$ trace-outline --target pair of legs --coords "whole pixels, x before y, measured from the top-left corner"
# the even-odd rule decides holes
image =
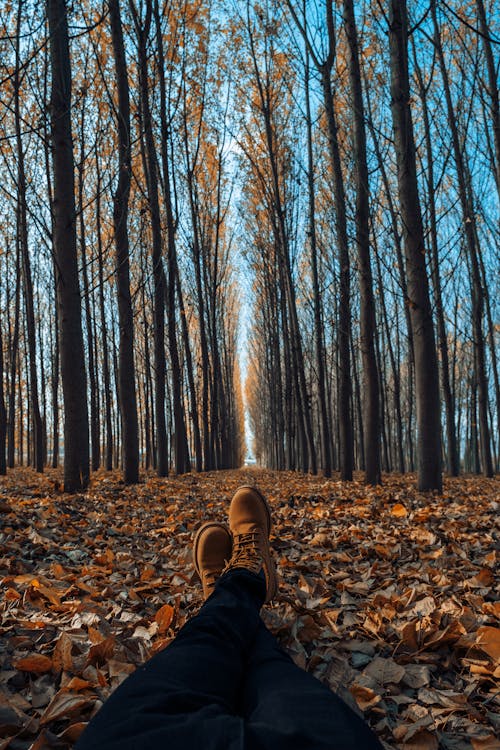
[[[316,679],[296,666],[264,625],[260,617],[260,609],[266,597],[265,575],[234,567],[219,578],[213,591],[196,616],[183,627],[174,641],[123,682],[92,720],[76,746],[76,750],[147,750],[155,748],[167,750],[340,750],[381,750],[381,745],[364,722],[339,698]]]

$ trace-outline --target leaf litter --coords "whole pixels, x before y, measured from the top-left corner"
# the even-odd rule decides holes
[[[146,659],[167,646],[202,603],[201,589],[192,565],[192,537],[200,523],[209,519],[225,520],[231,496],[240,484],[256,484],[267,495],[273,514],[272,544],[281,580],[280,595],[263,612],[264,621],[299,665],[323,681],[368,721],[387,748],[406,750],[498,750],[500,725],[500,611],[498,571],[498,524],[500,495],[498,481],[469,476],[445,480],[443,494],[416,492],[414,475],[387,475],[381,488],[294,473],[255,469],[194,474],[160,479],[152,475],[135,487],[125,487],[117,474],[98,472],[85,494],[69,495],[60,492],[60,473],[49,470],[41,477],[28,468],[11,471],[0,485],[0,750],[71,749],[88,722],[115,688]]]

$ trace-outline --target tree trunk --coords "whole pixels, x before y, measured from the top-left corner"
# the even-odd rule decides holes
[[[203,468],[203,456],[199,423],[198,406],[197,401],[193,366],[186,312],[184,304],[179,269],[176,262],[176,272],[177,294],[179,301],[179,308],[186,361],[186,365],[190,396],[190,403],[191,419],[193,431],[194,447],[196,466],[196,471],[201,472]]]
[[[187,177],[189,201],[193,235],[192,240],[192,250],[194,266],[199,327],[202,373],[202,418],[203,440],[203,467],[206,472],[214,467],[214,458],[211,450],[210,429],[210,403],[209,399],[210,371],[205,314],[205,305],[203,291],[201,265],[201,256],[194,182],[193,177],[194,165],[191,164],[190,159],[187,132],[185,127],[184,132],[184,142],[187,166]]]
[[[57,468],[59,464],[59,390],[60,368],[59,337],[59,322],[56,281],[57,276],[56,261],[52,252],[52,268],[54,283],[53,291],[54,297],[54,324],[51,330],[51,346],[53,353],[51,359],[51,386],[52,408],[52,468]],[[44,117],[43,126],[44,164],[50,215],[50,229],[49,238],[52,242],[54,235],[54,205],[52,183],[49,126],[48,117]],[[48,78],[48,54],[46,49],[47,56],[44,60],[43,98],[47,114],[49,111]]]
[[[88,381],[90,392],[90,438],[92,471],[97,471],[100,463],[99,421],[98,416],[98,397],[96,385],[96,369],[95,365],[90,293],[87,264],[85,215],[84,210],[84,200],[85,138],[86,131],[85,116],[85,97],[83,97],[81,112],[81,124],[79,137],[80,157],[77,168],[78,182],[78,201],[79,235],[82,267],[83,296],[85,315],[85,323],[87,346],[88,368]]]
[[[369,219],[369,181],[366,150],[365,118],[360,70],[357,31],[355,20],[353,0],[344,0],[344,16],[349,49],[349,70],[353,107],[353,121],[354,161],[356,192],[356,241],[358,253],[360,296],[360,339],[363,368],[363,415],[364,431],[365,479],[367,483],[374,485],[381,483],[380,457],[379,378],[374,342],[376,322],[370,254]]]
[[[128,75],[120,11],[119,0],[109,0],[108,5],[109,9],[118,96],[117,127],[118,133],[118,159],[119,177],[113,200],[113,213],[115,240],[115,262],[119,325],[119,392],[122,433],[122,449],[124,480],[128,485],[139,481],[139,454],[137,404],[135,378],[134,347],[134,326],[130,283],[128,224],[128,210],[131,176],[130,113]]]
[[[0,323],[0,475],[5,475],[7,472],[6,447],[7,425],[7,417],[4,393],[4,367],[3,344],[3,340],[1,327]]]
[[[105,464],[107,472],[113,469],[113,435],[112,412],[112,398],[108,338],[108,328],[106,320],[104,290],[104,258],[101,221],[101,177],[98,152],[96,142],[95,151],[96,175],[96,225],[98,260],[99,304],[101,333],[102,355],[103,376],[105,411],[105,433],[106,437]]]
[[[10,345],[10,375],[7,430],[7,463],[9,468],[13,468],[15,464],[15,439],[16,435],[15,424],[16,411],[15,407],[16,395],[16,379],[18,367],[19,338],[20,324],[20,275],[16,273],[15,301],[14,302],[14,328]],[[16,237],[16,268],[20,268],[20,247],[19,236]]]
[[[436,211],[435,200],[434,162],[430,132],[430,123],[427,102],[427,94],[420,69],[415,54],[415,66],[422,108],[425,141],[427,154],[427,174],[428,208],[432,257],[432,278],[435,302],[439,348],[441,359],[441,384],[445,406],[448,468],[450,476],[459,476],[459,461],[455,425],[455,413],[449,377],[449,363],[447,337],[442,296],[438,246]]]
[[[64,487],[66,492],[73,492],[87,487],[89,480],[89,438],[86,379],[81,314],[81,302],[78,276],[75,213],[73,146],[71,132],[71,72],[68,35],[67,12],[65,0],[47,0],[47,12],[49,25],[52,75],[51,108],[51,132],[53,152],[54,187],[54,250],[57,266],[56,275],[60,340],[61,368],[64,402]]]
[[[401,474],[405,472],[404,450],[403,439],[403,423],[401,405],[401,396],[400,377],[399,360],[396,364],[396,359],[393,345],[390,334],[390,328],[384,291],[382,280],[382,275],[379,256],[375,245],[375,255],[380,302],[387,341],[387,347],[392,371],[394,395],[394,406],[396,415],[397,448],[398,466],[398,470]]]
[[[498,193],[500,199],[500,111],[499,90],[495,63],[491,41],[491,31],[487,22],[484,4],[483,0],[476,0],[480,28],[488,75],[488,94],[490,98],[490,106],[496,162],[494,171],[496,180]]]
[[[347,231],[345,195],[332,90],[330,77],[331,71],[326,66],[322,71],[322,84],[328,127],[328,137],[330,161],[334,184],[334,198],[340,271],[339,313],[338,318],[339,380],[338,400],[340,471],[342,481],[352,481],[353,459],[353,437],[351,407],[351,392],[350,351],[349,347],[351,323],[350,300],[350,266]]]
[[[37,369],[36,334],[31,264],[28,243],[27,209],[26,200],[26,181],[24,155],[21,131],[20,92],[21,85],[20,68],[20,36],[21,18],[23,7],[23,0],[19,0],[18,9],[16,43],[16,63],[14,75],[14,105],[16,140],[18,161],[17,184],[18,205],[17,210],[17,228],[21,251],[22,271],[26,316],[27,339],[29,368],[29,397],[30,401],[33,433],[33,441],[32,462],[38,472],[43,472],[43,426],[40,412]]]
[[[323,472],[326,477],[330,477],[332,472],[331,449],[331,440],[328,419],[324,360],[323,329],[321,305],[321,295],[319,286],[317,254],[315,204],[314,167],[312,140],[312,124],[309,89],[309,55],[306,47],[305,90],[307,139],[308,162],[307,174],[308,182],[309,217],[309,235],[313,288],[315,347],[321,432],[321,451],[323,463]]]
[[[170,169],[168,153],[169,142],[165,76],[164,72],[165,66],[163,43],[158,0],[154,0],[154,4],[160,97],[161,149],[163,180],[163,191],[165,203],[167,231],[168,254],[167,255],[168,267],[167,290],[166,289],[169,352],[172,371],[172,391],[174,418],[174,430],[175,468],[177,475],[190,471],[190,462],[184,413],[183,400],[181,392],[182,373],[179,360],[176,324],[176,304],[177,260],[175,225],[172,202]]]
[[[479,427],[482,470],[487,477],[493,477],[493,469],[488,421],[488,386],[486,368],[486,355],[483,331],[484,291],[482,287],[480,269],[478,258],[480,249],[476,242],[476,222],[475,213],[466,175],[468,170],[458,132],[457,124],[452,100],[448,74],[445,63],[437,17],[435,0],[431,0],[431,8],[434,31],[434,40],[441,72],[448,116],[448,121],[452,142],[457,176],[459,197],[463,216],[463,224],[467,251],[471,269],[472,319],[478,392]]]
[[[408,65],[406,0],[389,0],[389,27],[391,86],[391,107],[396,151],[400,205],[404,234],[408,291],[413,337],[416,382],[418,487],[422,490],[442,489],[441,460],[439,378],[427,273],[425,262],[425,245],[417,181],[415,147],[410,105]]]
[[[161,231],[158,192],[158,166],[152,126],[148,87],[149,82],[146,45],[150,30],[152,10],[151,3],[147,3],[144,24],[140,21],[134,2],[130,0],[130,5],[134,18],[138,42],[138,51],[139,79],[143,126],[145,134],[146,168],[147,189],[151,221],[152,245],[152,268],[154,284],[154,306],[153,310],[154,326],[155,405],[157,438],[156,442],[157,456],[157,476],[167,476],[169,462],[165,410],[166,380],[166,367],[164,343],[165,339],[164,303],[165,297],[165,276],[163,268]]]

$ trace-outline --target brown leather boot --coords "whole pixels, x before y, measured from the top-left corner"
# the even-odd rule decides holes
[[[236,568],[244,568],[257,574],[264,570],[266,586],[266,597],[265,602],[269,602],[277,593],[278,582],[275,564],[271,552],[269,537],[271,526],[271,519],[269,507],[265,499],[257,489],[249,486],[239,487],[231,502],[229,512],[229,525],[233,540],[233,546],[231,559],[224,569],[223,573]]]
[[[232,551],[232,538],[227,526],[218,522],[207,522],[198,529],[193,543],[193,557],[194,565],[202,583],[204,599],[208,598],[214,590],[216,581],[221,574],[224,567],[231,557]]]

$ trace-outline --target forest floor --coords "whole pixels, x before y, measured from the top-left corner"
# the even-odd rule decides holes
[[[151,475],[138,486],[125,488],[117,474],[96,473],[88,492],[73,496],[60,492],[61,473],[48,471],[42,477],[27,469],[13,471],[0,480],[0,750],[71,748],[87,722],[113,690],[134,668],[167,644],[202,604],[201,589],[192,567],[192,534],[205,519],[225,519],[231,495],[240,484],[257,484],[270,500],[274,524],[272,542],[282,582],[278,599],[263,610],[264,619],[297,663],[333,688],[368,721],[387,747],[408,750],[491,750],[499,747],[500,713],[500,611],[498,569],[499,481],[469,476],[445,480],[443,495],[416,492],[414,475],[387,475],[381,488],[368,488],[359,480],[351,484],[293,473],[253,469],[188,475],[161,480]]]

